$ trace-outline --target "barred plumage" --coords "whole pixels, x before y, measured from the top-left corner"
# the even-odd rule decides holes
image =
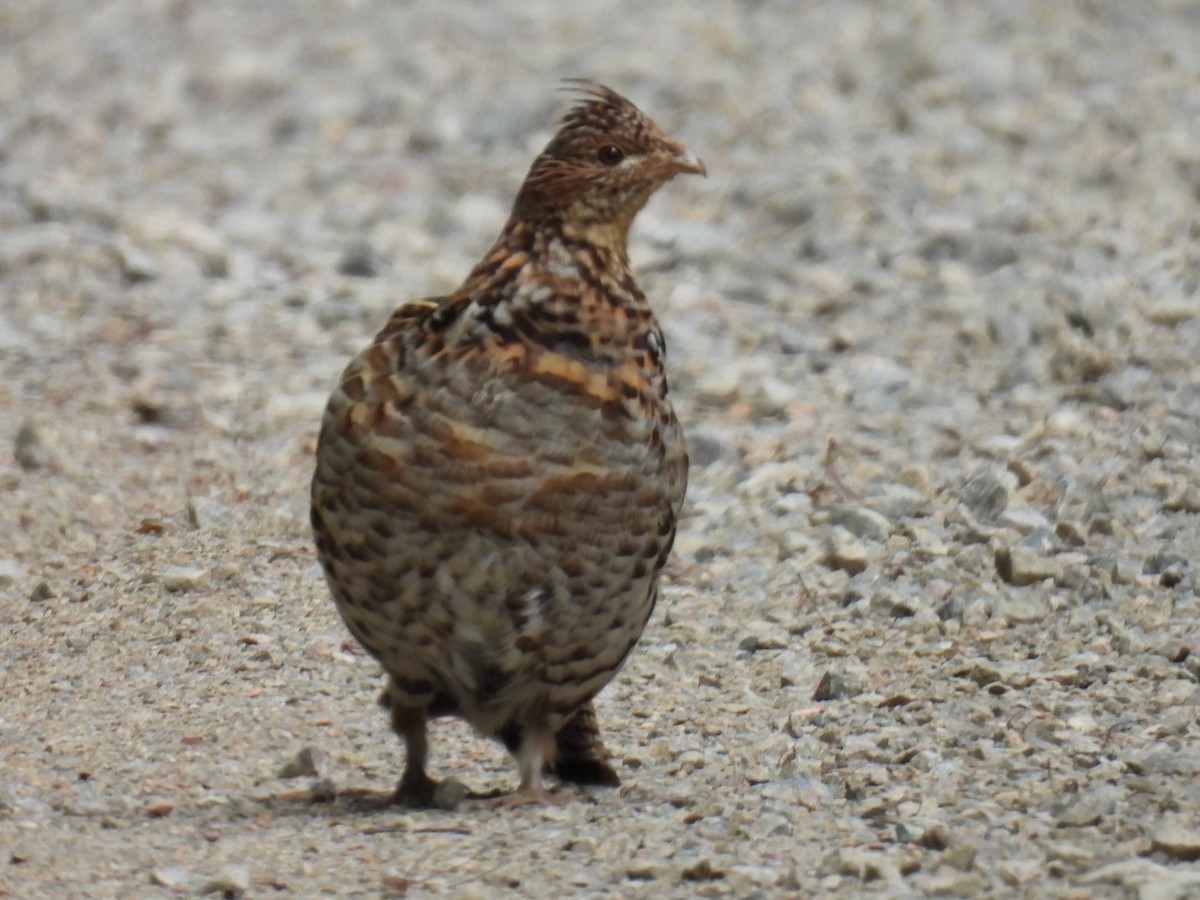
[[[662,332],[629,267],[625,236],[634,217],[656,189],[679,173],[704,173],[704,166],[628,101],[603,86],[583,81],[581,98],[529,172],[499,239],[453,295],[402,305],[371,344],[349,364],[324,413],[312,490],[312,520],[318,553],[340,613],[356,638],[380,661],[390,677],[383,700],[408,753],[396,800],[418,805],[430,802],[435,784],[426,772],[426,719],[443,714],[461,715],[481,733],[502,739],[519,758],[522,800],[540,797],[543,767],[575,783],[618,784],[601,739],[591,700],[615,675],[640,637],[655,603],[659,573],[670,551],[688,474],[683,437],[668,398]]]

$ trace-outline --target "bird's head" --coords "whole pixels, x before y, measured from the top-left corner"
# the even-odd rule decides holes
[[[590,81],[572,80],[569,89],[581,95],[578,103],[565,115],[559,130],[533,164],[521,188],[514,207],[514,216],[536,225],[540,220],[556,220],[564,229],[599,242],[618,241],[622,249],[631,221],[659,187],[679,174],[706,174],[705,165],[682,145],[672,139],[631,102],[605,86]]]

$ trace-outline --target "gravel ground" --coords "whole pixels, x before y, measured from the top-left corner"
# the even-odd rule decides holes
[[[0,6],[0,447],[0,659],[0,894],[13,897],[302,896],[983,896],[1172,898],[1200,895],[1200,625],[1200,10],[1194,2],[682,2],[511,2],[238,4],[227,0],[65,0]],[[592,75],[627,93],[707,161],[711,177],[672,184],[640,218],[631,253],[668,332],[675,399],[693,451],[691,491],[663,599],[640,648],[598,704],[625,781],[619,791],[569,791],[566,805],[498,812],[472,803],[433,813],[371,808],[400,774],[401,752],[375,702],[378,668],[348,643],[312,556],[305,501],[320,408],[338,370],[399,301],[452,288],[498,231],[518,182],[563,107],[558,78]],[[483,791],[513,787],[516,770],[500,749],[452,721],[434,726],[434,770]]]

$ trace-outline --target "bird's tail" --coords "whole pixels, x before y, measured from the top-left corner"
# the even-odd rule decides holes
[[[618,786],[621,781],[611,763],[611,757],[601,738],[600,728],[593,704],[590,700],[578,709],[555,734],[556,757],[552,765],[552,772],[562,781],[588,785],[609,786]]]

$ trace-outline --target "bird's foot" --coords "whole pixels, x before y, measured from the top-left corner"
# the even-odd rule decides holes
[[[488,807],[496,809],[513,809],[525,806],[561,806],[569,802],[569,798],[562,794],[551,793],[541,786],[519,788],[511,793],[491,798],[485,801]]]
[[[406,770],[390,801],[392,805],[414,808],[428,808],[434,805],[434,799],[438,786],[438,782],[431,778],[423,771],[414,772]]]

